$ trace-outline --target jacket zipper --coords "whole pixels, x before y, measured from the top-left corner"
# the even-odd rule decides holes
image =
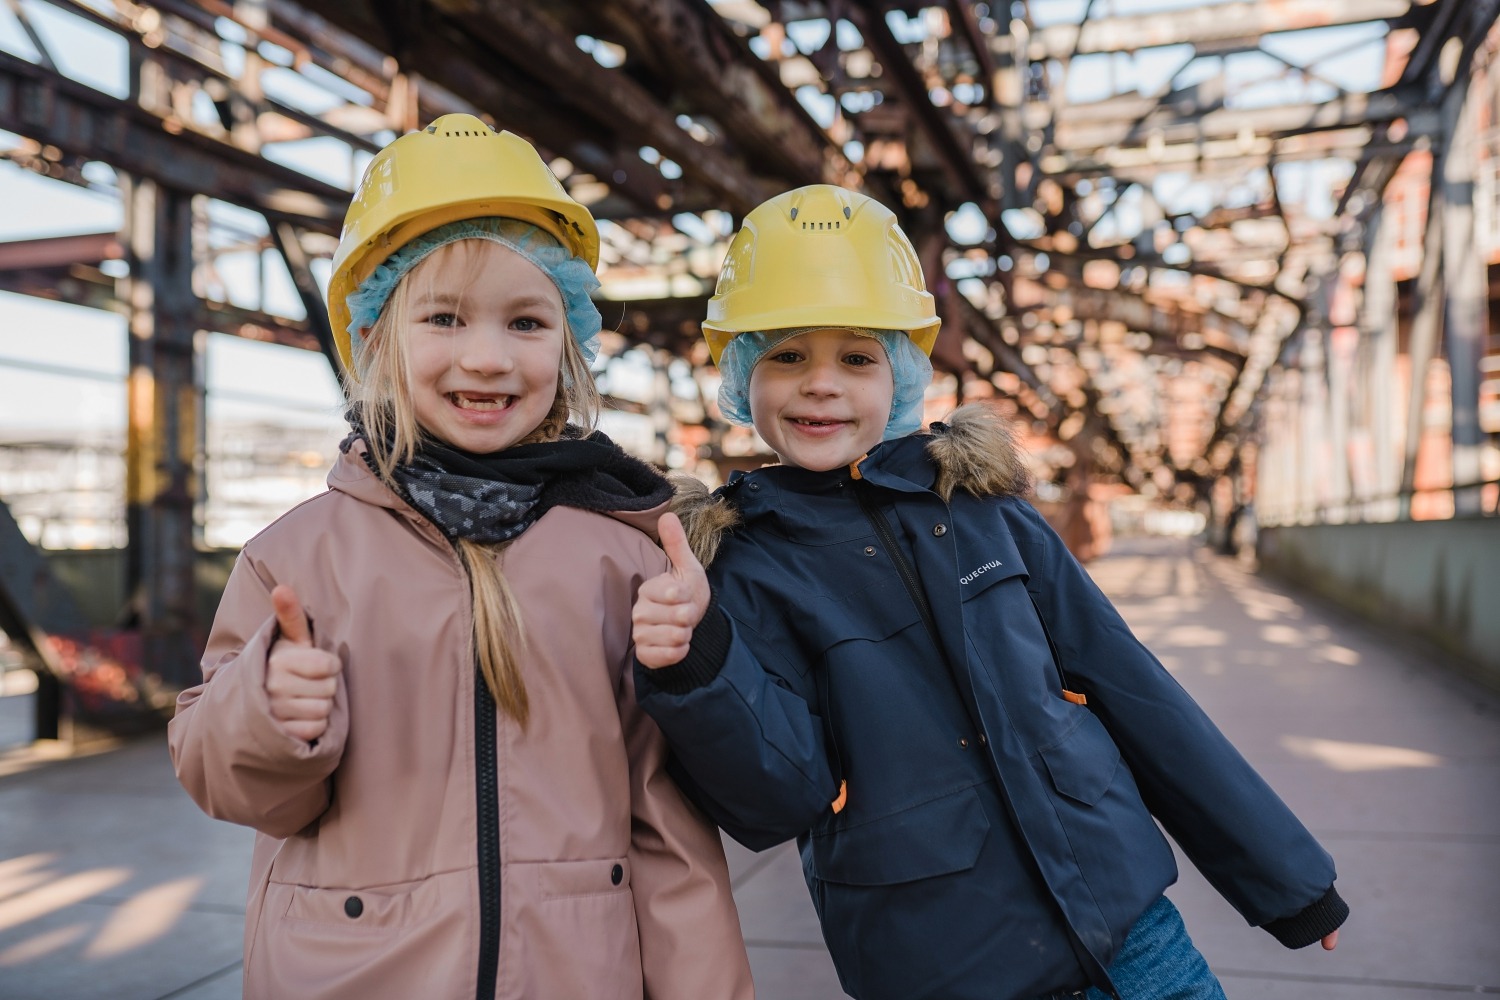
[[[939,644],[939,636],[929,603],[914,570],[906,559],[884,514],[866,494],[866,486],[854,485],[855,496],[866,517],[870,521],[882,543],[890,554],[899,576],[910,597],[916,605],[923,622],[935,644]]]
[[[498,971],[501,891],[499,845],[497,739],[496,708],[476,660],[475,669],[476,784],[478,840],[478,870],[480,905],[480,948],[476,1000],[494,1000]]]

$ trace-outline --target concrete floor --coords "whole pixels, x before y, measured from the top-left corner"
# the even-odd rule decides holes
[[[1249,574],[1237,563],[1175,541],[1124,542],[1090,570],[1132,625],[1317,834],[1339,862],[1340,888],[1354,910],[1336,952],[1286,951],[1242,921],[1189,867],[1170,894],[1184,913],[1191,933],[1235,1000],[1443,1000],[1456,994],[1500,994],[1500,699],[1459,678],[1425,651],[1383,635]],[[162,741],[150,738],[95,757],[38,763],[34,751],[0,751],[0,1000],[228,1000],[239,997],[241,932],[250,832],[204,818],[175,784]],[[757,856],[729,844],[736,896],[762,1000],[836,1000],[841,997],[789,844]],[[15,742],[29,720],[26,697],[0,698],[0,748]]]

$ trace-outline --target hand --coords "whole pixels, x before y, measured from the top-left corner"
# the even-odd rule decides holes
[[[300,599],[291,586],[279,585],[272,590],[271,597],[281,634],[270,649],[265,685],[272,715],[291,735],[310,742],[316,741],[327,730],[342,664],[339,658],[333,654],[313,647],[310,627]]]
[[[671,570],[645,582],[641,587],[632,613],[633,637],[637,659],[648,668],[661,668],[680,662],[687,654],[694,629],[706,611],[712,593],[705,572],[690,547],[680,521],[674,513],[660,516],[658,527],[662,547],[672,563]]]
[[[1339,931],[1335,930],[1326,936],[1322,938],[1321,943],[1322,948],[1326,951],[1332,951],[1336,948],[1339,935]]]

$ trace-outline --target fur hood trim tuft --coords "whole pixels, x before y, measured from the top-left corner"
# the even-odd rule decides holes
[[[988,405],[970,403],[957,409],[946,422],[932,425],[932,436],[925,447],[938,468],[934,490],[947,502],[960,489],[980,497],[1024,496],[1030,492],[1032,481],[1025,459],[1006,421]],[[702,565],[711,565],[724,535],[738,527],[742,520],[737,509],[693,477],[679,474],[670,477],[676,493],[670,507],[682,521],[691,548]]]
[[[958,488],[978,497],[1012,497],[1028,495],[1032,487],[1031,474],[1009,424],[991,407],[983,404],[967,404],[956,410],[946,422],[932,425],[933,435],[926,448],[939,469],[934,490],[947,502]]]
[[[706,567],[713,561],[722,538],[740,524],[741,518],[737,509],[721,497],[713,494],[708,487],[694,477],[684,474],[675,474],[669,477],[675,491],[670,510],[677,514],[683,524],[690,547],[701,564]]]

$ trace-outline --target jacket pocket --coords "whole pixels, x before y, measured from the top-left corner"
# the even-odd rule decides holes
[[[974,867],[989,831],[989,821],[975,787],[968,788],[872,821],[811,836],[814,876],[826,882],[870,886],[899,884],[967,870]]]
[[[283,918],[289,921],[302,921],[368,929],[401,927],[424,919],[436,911],[438,900],[438,886],[429,879],[418,882],[386,886],[375,889],[338,889],[293,885],[279,887],[289,895]]]
[[[1082,804],[1092,806],[1099,802],[1109,788],[1121,764],[1120,751],[1100,722],[1084,709],[1078,709],[1080,723],[1059,742],[1039,751],[1054,786],[1059,793]]]
[[[837,647],[847,644],[839,655],[865,656],[879,653],[874,645],[921,621],[917,606],[896,576],[892,574],[869,588],[835,597],[807,595],[783,616],[778,626],[790,636],[790,645],[806,654],[794,658],[800,674],[819,664]]]
[[[535,866],[539,898],[545,901],[603,895],[631,891],[629,858],[622,857],[614,859],[546,862]]]
[[[639,1000],[642,996],[642,930],[638,925],[628,857],[597,859],[507,863],[504,878],[501,955],[502,983],[511,987],[497,991],[505,996],[602,1000]]]

